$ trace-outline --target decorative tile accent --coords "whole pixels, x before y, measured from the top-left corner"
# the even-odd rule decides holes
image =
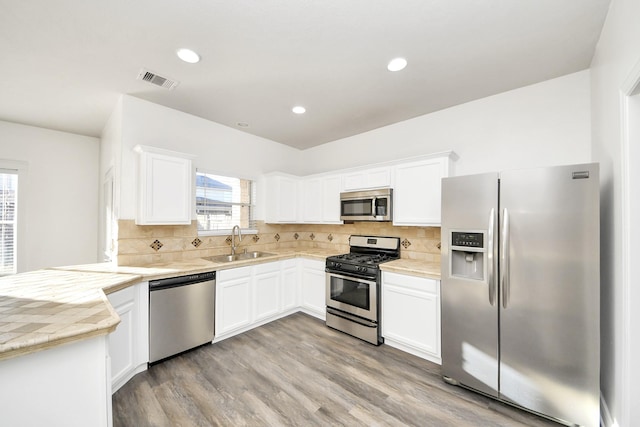
[[[410,245],[411,247],[411,242],[405,238],[401,243],[404,248],[407,249]]]
[[[300,236],[299,235],[298,233],[295,233],[294,236],[293,236],[295,240],[298,240]]]
[[[232,241],[232,240],[231,236],[227,236],[227,239],[226,237],[225,241],[227,245],[231,245]]]
[[[277,241],[279,241],[281,237],[280,236],[278,233],[274,236],[274,239]]]
[[[311,240],[314,240],[316,236],[312,233],[311,233],[309,237],[310,237]]]
[[[257,243],[259,240],[260,238],[257,234],[252,237],[252,238],[255,243]]]
[[[437,242],[439,243],[436,245],[439,250],[441,249],[441,242]]]
[[[156,251],[158,251],[163,245],[160,241],[156,239],[150,246],[152,248]]]
[[[202,240],[198,238],[196,238],[191,242],[193,246],[197,248],[198,247],[202,244]]]
[[[327,237],[327,239],[331,242],[333,239],[332,233],[331,235],[330,233]]]

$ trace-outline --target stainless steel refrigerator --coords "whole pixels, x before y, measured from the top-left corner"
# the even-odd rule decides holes
[[[464,386],[526,409],[570,424],[597,427],[600,421],[599,402],[600,331],[599,326],[599,168],[597,164],[574,165],[446,178],[442,182],[442,269],[441,273],[442,353],[442,373],[446,382]]]

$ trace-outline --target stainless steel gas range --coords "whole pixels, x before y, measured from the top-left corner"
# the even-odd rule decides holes
[[[326,261],[326,300],[327,306],[326,325],[354,336],[375,345],[380,345],[383,341],[380,330],[380,276],[379,264],[400,258],[400,237],[387,237],[352,235],[350,239],[350,253],[328,257]]]

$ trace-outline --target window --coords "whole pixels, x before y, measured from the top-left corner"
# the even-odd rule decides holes
[[[228,232],[236,225],[243,229],[255,229],[253,217],[253,201],[255,197],[254,183],[250,180],[211,174],[197,171],[196,176],[196,210],[198,231],[203,234],[210,232],[214,234]]]
[[[18,188],[18,172],[13,170],[0,169],[0,275],[16,274],[16,250],[17,210]]]

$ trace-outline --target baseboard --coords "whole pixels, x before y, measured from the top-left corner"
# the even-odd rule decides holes
[[[612,418],[607,404],[601,391],[600,400],[600,423],[602,427],[614,427],[614,423]]]
[[[389,346],[393,347],[405,352],[429,361],[434,363],[440,365],[442,364],[441,357],[432,354],[420,349],[405,344],[392,339],[393,338],[385,337],[384,343]]]

